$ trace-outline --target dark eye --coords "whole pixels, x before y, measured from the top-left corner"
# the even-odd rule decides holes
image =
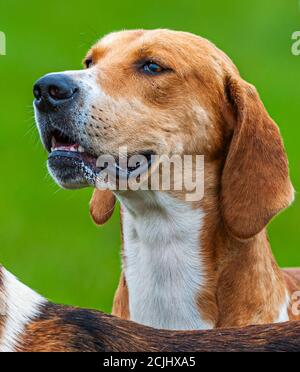
[[[165,69],[156,63],[151,61],[147,62],[143,65],[143,71],[148,74],[155,75],[157,75],[165,71]]]
[[[86,67],[87,68],[88,68],[92,67],[93,63],[93,59],[91,58],[87,58],[84,63]]]

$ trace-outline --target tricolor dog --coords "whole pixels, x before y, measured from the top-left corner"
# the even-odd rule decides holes
[[[187,331],[179,332],[164,330],[157,330],[124,320],[92,310],[64,306],[51,303],[24,285],[0,265],[0,352],[134,352],[164,352],[229,351],[300,351],[300,322],[289,322],[284,324],[248,327],[240,329],[223,329],[221,335],[218,330],[191,332]],[[117,360],[104,358],[103,366],[117,365]],[[125,358],[122,363],[128,365],[130,360]],[[131,359],[129,364],[133,366],[135,360]],[[177,358],[183,363],[186,358]],[[149,359],[149,366],[153,365]]]
[[[49,74],[38,81],[34,87],[36,119],[42,140],[49,153],[48,167],[57,184],[70,189],[88,186],[106,188],[106,180],[97,176],[97,159],[102,155],[109,155],[115,158],[117,168],[119,149],[126,146],[129,155],[142,154],[148,160],[150,155],[205,155],[204,196],[200,201],[186,201],[185,191],[122,190],[108,191],[96,190],[91,205],[91,212],[96,222],[102,224],[110,217],[117,197],[122,205],[123,255],[123,274],[116,294],[113,312],[117,316],[157,328],[180,330],[209,329],[219,327],[232,327],[288,321],[298,318],[292,312],[290,304],[292,293],[300,288],[297,277],[279,269],[272,254],[266,232],[266,227],[270,220],[294,201],[294,190],[290,180],[287,158],[278,128],[267,112],[255,88],[244,80],[231,60],[209,41],[189,33],[160,30],[147,31],[137,30],[110,34],[94,45],[85,57],[85,70]],[[149,159],[147,171],[153,165]],[[127,176],[132,176],[129,168]]]

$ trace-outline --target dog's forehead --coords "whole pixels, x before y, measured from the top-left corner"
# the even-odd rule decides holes
[[[106,56],[107,54],[116,53],[123,54],[124,49],[128,50],[129,49],[133,50],[139,47],[142,38],[145,32],[142,30],[133,30],[131,31],[123,31],[111,33],[105,36],[101,39],[93,46],[88,54],[91,54],[96,59]]]
[[[115,32],[105,36],[96,43],[92,48],[90,53],[96,57],[101,57],[110,52],[117,53],[122,56],[124,50],[135,52],[149,52],[149,54],[153,53],[162,53],[171,57],[181,55],[185,61],[186,59],[186,53],[202,55],[204,59],[217,54],[217,49],[207,40],[195,35],[185,32],[181,32],[162,29],[155,30],[136,30]]]
[[[125,45],[145,35],[145,31],[143,30],[132,30],[128,31],[124,31],[114,32],[109,34],[105,36],[101,39],[100,40],[97,45],[106,48],[104,47],[108,48],[116,46],[119,44],[125,44]]]

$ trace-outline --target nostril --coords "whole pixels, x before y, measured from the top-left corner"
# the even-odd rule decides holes
[[[34,97],[38,100],[40,100],[42,96],[42,92],[40,87],[37,85],[35,85],[33,91]]]
[[[54,99],[57,100],[62,100],[71,98],[76,92],[78,88],[74,88],[69,86],[63,86],[50,85],[48,89],[49,96]]]
[[[52,98],[56,99],[60,99],[61,95],[61,89],[56,86],[50,86],[49,89],[49,94]]]

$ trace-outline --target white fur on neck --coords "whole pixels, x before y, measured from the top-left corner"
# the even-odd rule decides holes
[[[274,322],[277,323],[281,323],[289,321],[289,319],[288,310],[290,305],[291,299],[290,301],[290,296],[287,292],[286,294],[286,297],[284,302],[281,306],[279,310],[279,314],[278,319]]]
[[[203,264],[201,256],[200,237],[203,215],[201,210],[193,210],[190,205],[173,198],[165,193],[145,191],[131,193],[125,197],[121,194],[118,196],[125,207],[123,224],[124,234],[125,266],[124,270],[129,291],[129,303],[131,319],[139,323],[161,329],[183,330],[204,329],[213,328],[213,324],[207,322],[202,319],[197,302],[202,288],[205,284],[205,279],[203,275]]]
[[[2,307],[6,310],[4,316],[5,321],[4,328],[1,335],[0,342],[0,352],[14,352],[27,324],[37,316],[39,315],[39,308],[47,301],[20,282],[11,274],[3,268],[1,268],[2,272],[3,290],[2,296],[5,303]]]

